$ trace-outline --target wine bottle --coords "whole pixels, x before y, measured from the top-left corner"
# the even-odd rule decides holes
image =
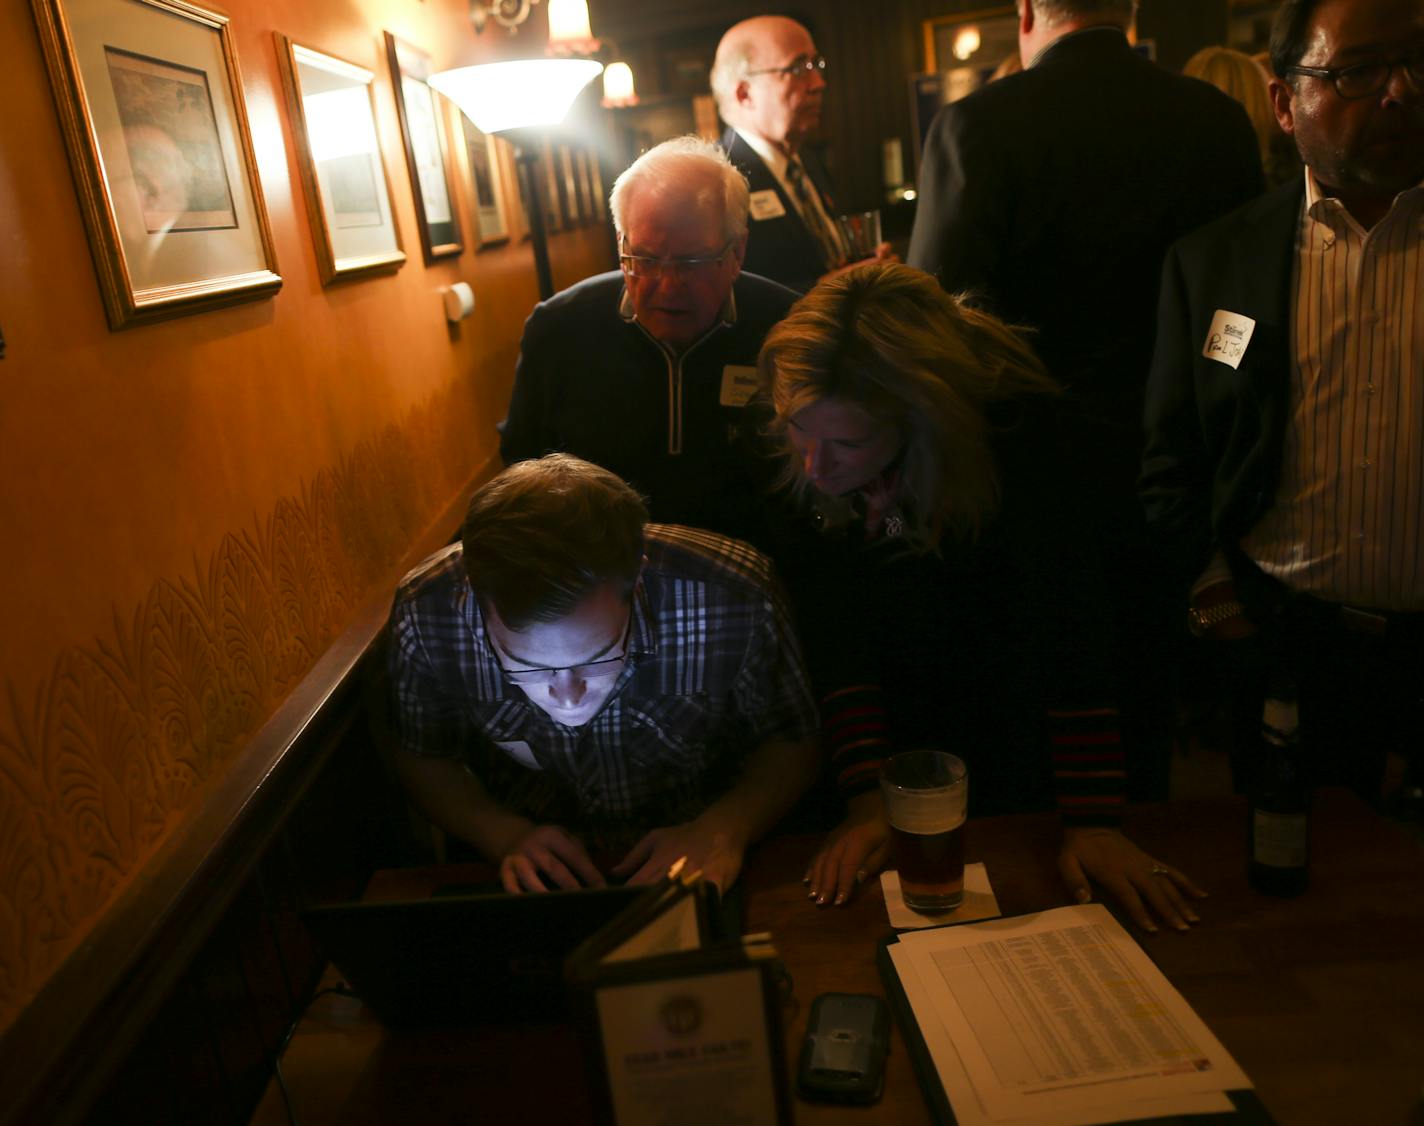
[[[1249,846],[1248,879],[1253,888],[1265,894],[1283,896],[1300,895],[1308,885],[1311,786],[1303,762],[1299,739],[1298,706],[1295,685],[1282,679],[1271,686],[1265,700],[1255,775],[1249,798]]]

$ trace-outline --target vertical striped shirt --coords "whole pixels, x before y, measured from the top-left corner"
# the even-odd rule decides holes
[[[1282,473],[1275,504],[1242,540],[1242,550],[1264,570],[1290,587],[1330,601],[1396,611],[1424,611],[1424,183],[1397,195],[1388,214],[1367,233],[1336,198],[1326,197],[1308,168],[1293,277],[1291,388]]]

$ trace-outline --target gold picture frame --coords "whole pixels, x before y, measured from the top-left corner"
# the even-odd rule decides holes
[[[461,230],[456,208],[446,133],[439,95],[426,83],[431,71],[429,56],[387,31],[384,36],[424,256],[427,264],[436,259],[457,255],[462,251]]]
[[[507,242],[510,237],[510,221],[504,180],[505,176],[499,138],[481,132],[467,116],[459,114],[471,179],[470,185],[480,247]]]
[[[267,297],[281,287],[270,225],[260,184],[228,17],[180,0],[33,0],[33,7],[110,329],[117,330]]]
[[[374,97],[374,72],[294,42],[279,32],[273,32],[290,113],[297,157],[322,284],[395,271],[407,261],[391,202],[390,181],[377,130]]]
[[[560,179],[560,201],[565,227],[570,229],[582,225],[585,219],[571,145],[565,142],[560,142],[557,148],[559,166],[558,171]]]

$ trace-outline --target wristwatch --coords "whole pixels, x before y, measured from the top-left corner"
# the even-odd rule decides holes
[[[1217,624],[1244,613],[1244,607],[1238,600],[1230,600],[1203,609],[1193,606],[1188,609],[1187,622],[1189,630],[1194,637],[1203,637]]]

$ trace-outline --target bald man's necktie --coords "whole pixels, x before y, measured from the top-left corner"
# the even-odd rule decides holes
[[[829,228],[821,210],[811,196],[815,186],[808,184],[804,168],[796,157],[789,157],[786,168],[786,176],[795,196],[798,210],[808,230],[820,248],[825,269],[833,269],[843,263],[843,252],[839,241]]]

